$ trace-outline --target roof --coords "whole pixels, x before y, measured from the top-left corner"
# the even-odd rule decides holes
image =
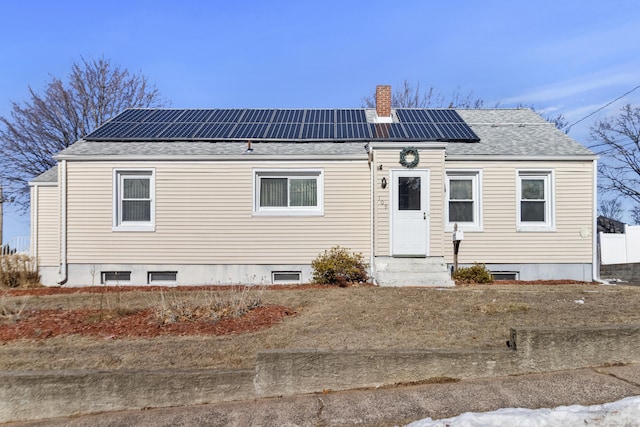
[[[56,183],[58,176],[58,166],[53,166],[53,167],[41,174],[36,177],[30,181],[30,184],[37,184]]]
[[[56,158],[63,159],[99,157],[124,158],[141,157],[148,158],[173,157],[262,156],[361,156],[366,159],[365,145],[375,141],[378,148],[387,143],[402,146],[415,144],[446,143],[447,158],[451,159],[487,157],[540,158],[597,158],[594,153],[565,134],[530,109],[400,109],[392,111],[395,123],[386,124],[404,132],[420,119],[429,120],[430,117],[447,116],[451,122],[458,119],[458,127],[468,128],[477,139],[474,143],[467,139],[447,139],[417,140],[395,137],[361,139],[362,135],[358,134],[351,139],[338,138],[319,140],[314,137],[307,139],[269,139],[265,140],[248,138],[238,140],[221,138],[188,140],[180,138],[134,138],[135,133],[128,133],[137,126],[146,126],[157,129],[154,125],[169,126],[178,125],[176,121],[133,122],[131,115],[142,114],[137,120],[154,117],[158,120],[168,120],[165,115],[204,114],[249,114],[253,117],[268,111],[272,118],[279,114],[298,114],[316,121],[329,119],[320,117],[334,117],[333,129],[355,123],[341,123],[345,120],[361,120],[359,126],[367,126],[371,132],[382,129],[381,124],[371,123],[374,112],[368,109],[333,110],[203,110],[141,109],[128,110],[60,153]],[[207,122],[192,122],[193,126],[204,126]],[[447,127],[440,118],[438,129]],[[248,153],[247,148],[249,139],[253,150]],[[414,121],[400,122],[399,117]],[[348,115],[351,119],[339,118]],[[120,128],[123,136],[116,130]],[[107,131],[100,131],[108,126]],[[110,137],[99,137],[104,134]]]
[[[470,127],[480,138],[480,144],[449,144],[447,148],[447,156],[518,156],[522,157],[531,156],[540,157],[559,156],[591,156],[595,157],[594,153],[556,128],[553,124],[547,121],[530,109],[469,109],[467,110],[457,110],[460,115]]]

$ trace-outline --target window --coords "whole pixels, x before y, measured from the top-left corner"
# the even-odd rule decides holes
[[[151,271],[147,273],[147,284],[175,284],[177,280],[177,271],[159,271],[151,272]]]
[[[255,187],[254,212],[258,214],[289,215],[323,215],[323,172],[318,170],[256,170],[255,175]]]
[[[113,231],[154,231],[154,219],[155,213],[154,194],[155,190],[154,179],[154,170],[114,170],[114,196]]]
[[[446,191],[447,197],[446,208],[446,231],[452,231],[456,222],[462,231],[482,231],[481,204],[481,171],[477,170],[448,170],[446,173]]]
[[[112,284],[120,284],[124,282],[126,283],[130,282],[131,278],[131,271],[102,271],[101,274],[101,283],[109,285]]]
[[[301,283],[301,271],[272,271],[272,284],[297,284]]]
[[[553,171],[521,171],[517,171],[517,231],[554,231],[555,223],[554,212],[553,187]]]

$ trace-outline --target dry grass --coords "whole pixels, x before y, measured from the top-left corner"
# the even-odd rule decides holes
[[[21,254],[0,255],[0,288],[35,287],[40,286],[40,276],[38,271],[37,264],[31,257]]]
[[[356,287],[275,291],[266,289],[261,296],[263,304],[280,304],[296,310],[298,314],[269,329],[254,333],[213,337],[207,336],[161,337],[150,339],[121,339],[111,340],[74,336],[35,341],[11,341],[0,344],[0,370],[167,368],[251,368],[258,350],[272,348],[321,349],[487,349],[504,348],[511,326],[564,327],[640,324],[640,287],[621,286],[573,285],[544,286],[534,285],[485,285],[442,289]],[[98,308],[100,294],[74,294],[30,297],[26,300],[29,308]],[[120,295],[106,294],[109,308],[136,309],[153,305],[148,292],[127,292]],[[207,292],[222,298],[228,291],[176,291],[176,296],[187,298],[207,298]]]
[[[25,311],[27,306],[26,298],[8,298],[6,295],[2,294],[0,296],[0,323],[10,323],[19,320]]]
[[[223,293],[212,290],[201,292],[181,292],[174,290],[167,293],[161,291],[153,296],[152,306],[157,320],[161,324],[168,324],[180,322],[192,322],[205,320],[215,322],[221,319],[231,317],[238,317],[261,305],[264,287],[257,287],[238,286],[227,292]]]

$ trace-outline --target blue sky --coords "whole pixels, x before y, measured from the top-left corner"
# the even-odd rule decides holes
[[[177,108],[258,107],[358,107],[377,84],[401,85],[403,80],[434,88],[446,95],[456,90],[483,99],[486,106],[530,105],[554,115],[561,112],[571,124],[640,84],[640,3],[634,0],[582,1],[405,0],[401,1],[239,1],[64,1],[0,0],[3,20],[0,29],[0,115],[9,116],[12,101],[21,102],[28,99],[28,85],[40,92],[52,76],[66,77],[74,60],[104,57],[132,71],[140,71],[155,83],[170,105]],[[569,135],[588,146],[588,128],[603,114],[613,114],[624,103],[638,103],[640,98],[640,89],[572,128]],[[29,233],[29,217],[5,207],[4,240]]]

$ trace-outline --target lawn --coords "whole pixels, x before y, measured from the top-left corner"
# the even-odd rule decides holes
[[[152,313],[165,301],[206,301],[227,299],[239,291],[215,288],[193,290],[167,289],[163,290],[95,289],[91,292],[81,292],[77,289],[55,294],[18,295],[0,291],[0,311],[21,311],[19,321],[6,316],[0,323],[0,370],[205,368],[222,369],[249,368],[253,366],[257,350],[273,348],[320,349],[499,349],[505,347],[510,327],[519,326],[559,327],[640,324],[640,287],[585,284],[546,285],[510,284],[504,285],[463,286],[444,289],[423,288],[337,287],[302,287],[254,290],[254,294],[260,297],[262,306],[237,319],[223,319],[214,324],[187,320],[170,331],[171,325],[160,325]],[[10,339],[8,333],[42,313],[54,313],[57,320],[41,320],[36,334],[22,339]],[[51,324],[67,325],[77,318],[85,319],[79,329],[66,329],[66,334],[58,335],[47,332]],[[131,315],[140,326],[110,328],[114,322],[121,322]],[[134,336],[137,327],[161,331],[156,335]]]

